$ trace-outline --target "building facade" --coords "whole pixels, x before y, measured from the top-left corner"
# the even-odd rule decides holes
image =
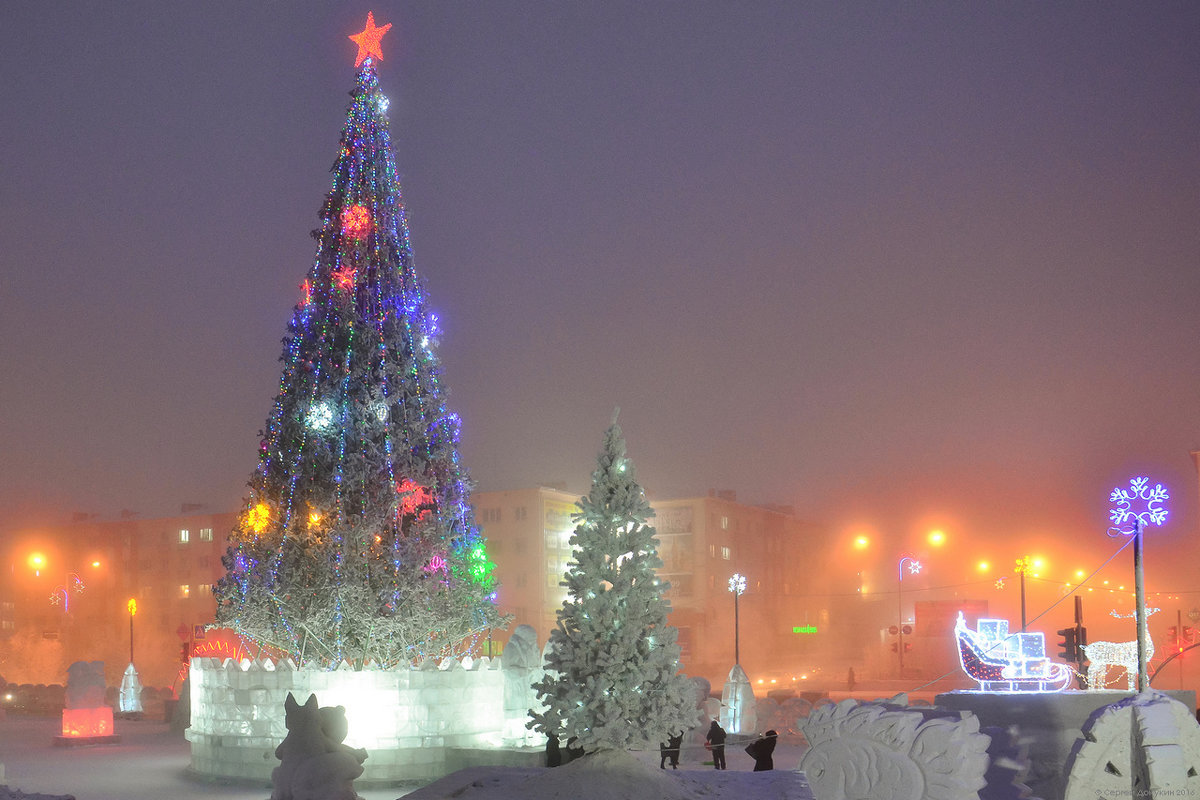
[[[672,606],[670,621],[678,630],[684,670],[721,685],[734,663],[735,651],[746,671],[767,681],[787,682],[816,670],[825,661],[845,655],[833,627],[861,606],[850,575],[836,594],[827,589],[838,581],[821,566],[829,539],[823,527],[797,518],[790,508],[752,506],[739,503],[734,492],[712,491],[705,496],[651,501],[663,565],[659,576],[670,584],[667,594]],[[555,624],[556,612],[566,597],[561,581],[571,559],[570,541],[578,497],[555,487],[474,494],[476,518],[486,537],[500,583],[498,601],[502,610],[515,616],[514,624],[531,624],[543,645]],[[735,601],[728,582],[735,573],[746,577],[746,590]]]
[[[145,685],[168,686],[176,681],[184,645],[204,637],[203,627],[213,621],[216,609],[211,587],[223,572],[221,561],[236,514],[232,513],[203,514],[187,513],[177,517],[100,521],[84,516],[67,525],[33,529],[6,537],[0,557],[7,578],[0,589],[0,676],[13,683],[61,683],[68,665],[77,660],[104,660],[107,682],[117,685],[131,654]]]
[[[74,660],[104,660],[109,683],[116,682],[130,657],[129,599],[137,603],[132,622],[133,658],[146,685],[167,686],[177,681],[183,648],[200,642],[216,611],[211,588],[224,573],[221,559],[236,513],[187,513],[167,518],[100,521],[89,518],[7,537],[0,557],[9,578],[0,589],[0,676],[14,683],[59,683]],[[837,630],[863,613],[850,575],[843,587],[824,563],[828,536],[821,526],[798,519],[788,508],[741,505],[733,492],[713,492],[693,498],[651,500],[663,566],[659,576],[670,584],[671,624],[678,628],[684,671],[721,685],[737,657],[752,678],[785,683],[814,672],[831,660],[854,658]],[[544,647],[566,594],[561,582],[570,563],[577,495],[558,487],[474,493],[475,514],[495,563],[500,609],[514,616],[513,624],[531,624]],[[746,590],[735,601],[728,582],[735,573],[746,576]],[[493,631],[486,644],[493,654],[501,650],[509,631]]]

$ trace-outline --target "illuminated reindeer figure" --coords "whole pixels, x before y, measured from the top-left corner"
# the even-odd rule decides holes
[[[1135,691],[1138,672],[1138,644],[1136,640],[1118,643],[1101,641],[1079,646],[1089,662],[1087,674],[1087,687],[1093,690],[1105,688],[1108,669],[1112,666],[1122,667],[1126,673],[1128,691]],[[1145,660],[1149,661],[1154,655],[1154,646],[1152,640],[1147,636]],[[1133,618],[1134,615],[1120,615],[1112,610],[1111,615],[1118,618]],[[1161,609],[1153,608],[1146,611],[1147,618]]]

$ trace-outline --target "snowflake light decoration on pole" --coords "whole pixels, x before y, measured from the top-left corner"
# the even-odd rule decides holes
[[[1129,489],[1118,487],[1113,489],[1110,495],[1110,501],[1113,505],[1110,511],[1110,520],[1117,526],[1116,531],[1122,534],[1129,535],[1135,533],[1139,527],[1143,527],[1149,524],[1160,526],[1166,521],[1168,511],[1163,502],[1169,499],[1169,495],[1161,483],[1150,487],[1148,477],[1136,477],[1131,479]],[[1131,523],[1133,527],[1127,530],[1122,527]]]
[[[1170,496],[1161,484],[1156,484],[1151,488],[1147,477],[1136,477],[1131,479],[1128,490],[1117,486],[1110,494],[1111,509],[1108,517],[1115,527],[1109,527],[1108,536],[1132,535],[1135,581],[1135,612],[1137,624],[1137,691],[1142,692],[1149,688],[1148,662],[1152,649],[1148,634],[1145,598],[1143,560],[1143,530],[1149,524],[1160,526],[1164,523],[1168,513],[1164,503]],[[1132,524],[1132,528],[1121,527]]]

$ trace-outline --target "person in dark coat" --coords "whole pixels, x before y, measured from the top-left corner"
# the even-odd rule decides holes
[[[560,748],[558,737],[554,734],[549,734],[547,741],[545,753],[546,753],[546,767],[559,767],[562,763],[562,754]]]
[[[768,771],[773,770],[773,752],[775,748],[777,739],[777,732],[772,729],[768,729],[763,736],[750,743],[744,750],[754,759],[755,765],[752,771]]]
[[[706,741],[710,746],[714,761],[714,768],[720,770],[727,769],[725,755],[725,750],[726,732],[715,719],[713,721],[706,735]]]
[[[668,741],[665,743],[660,743],[660,769],[665,769],[665,764],[669,760],[673,769],[678,769],[680,755],[680,751],[683,735],[682,733],[675,736],[668,736]]]

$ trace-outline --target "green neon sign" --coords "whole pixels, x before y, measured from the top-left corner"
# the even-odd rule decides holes
[[[816,634],[818,630],[816,626],[807,625],[803,626],[794,626],[792,629],[793,633],[804,634]]]

